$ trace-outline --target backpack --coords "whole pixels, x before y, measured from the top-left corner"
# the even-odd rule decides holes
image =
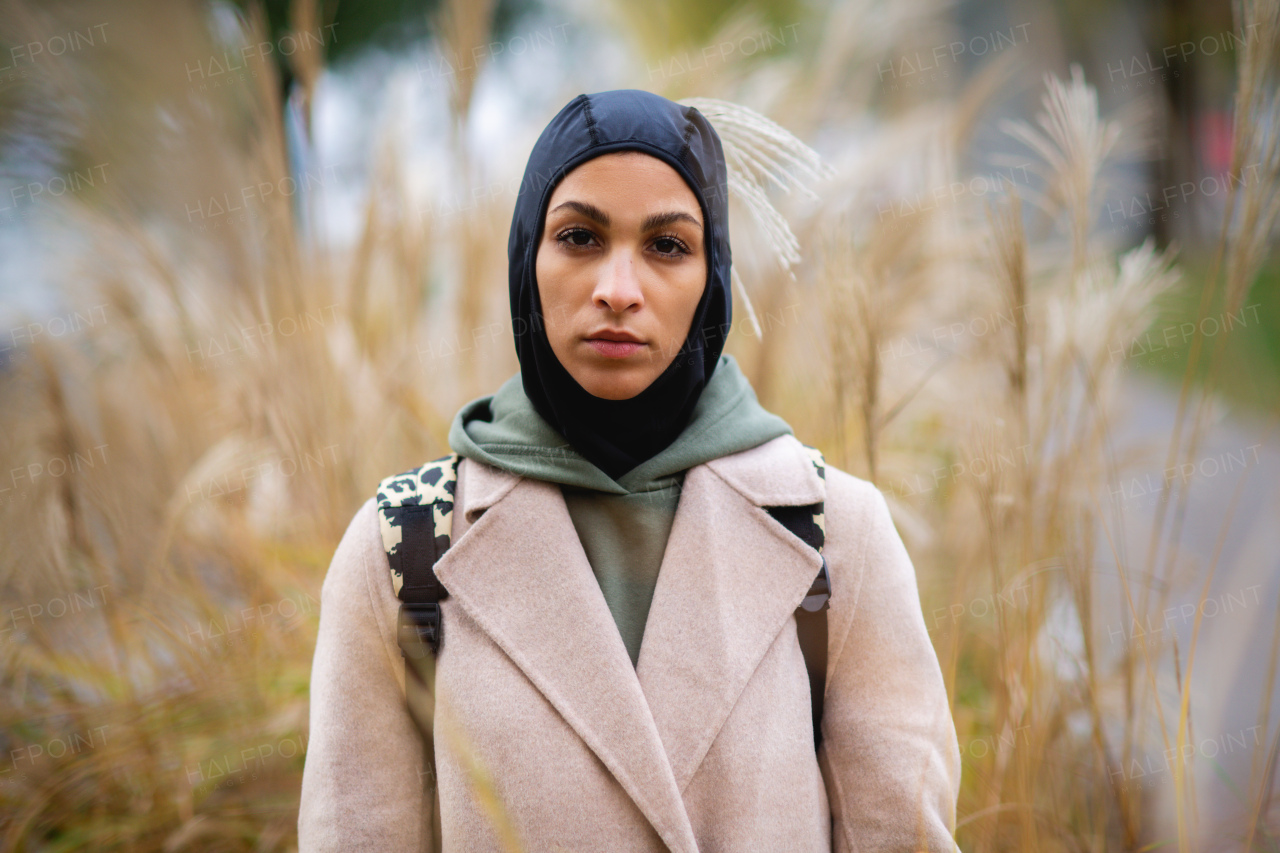
[[[377,491],[380,529],[391,572],[394,591],[401,602],[397,625],[398,642],[406,665],[406,698],[427,743],[429,782],[434,787],[433,722],[416,711],[433,708],[434,661],[441,648],[443,629],[440,601],[449,595],[434,574],[434,565],[450,546],[459,455],[452,453],[407,472],[382,480]],[[822,553],[824,541],[824,502],[803,506],[764,507],[773,517],[822,556],[821,569],[796,612],[797,631],[810,681],[815,749],[822,745],[821,723],[826,671],[828,631],[827,616],[831,587],[826,560]],[[820,478],[825,482],[825,461],[816,448],[803,445]]]

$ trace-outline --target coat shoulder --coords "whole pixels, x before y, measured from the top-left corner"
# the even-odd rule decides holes
[[[917,584],[914,568],[893,520],[885,495],[874,483],[829,465],[826,471],[825,526],[825,552],[833,575],[833,586],[842,586],[853,593],[832,604],[841,612],[837,619],[843,631],[845,620],[851,618],[866,585],[888,583],[916,592]]]
[[[369,497],[353,516],[337,548],[323,583],[322,592],[326,588],[341,587],[344,595],[355,589],[363,589],[367,581],[370,564],[377,565],[379,556],[383,554],[382,538],[380,533],[375,500]]]
[[[379,513],[373,497],[365,501],[354,515],[335,553],[322,585],[321,600],[322,623],[326,612],[333,613],[332,618],[342,622],[344,632],[367,632],[376,633],[393,665],[400,657],[395,635],[398,606],[380,527]]]
[[[871,482],[827,463],[825,473],[825,500],[824,511],[829,526],[845,527],[852,524],[859,529],[866,531],[875,523],[889,516],[889,508],[883,492]]]
[[[844,503],[864,504],[884,501],[883,493],[871,482],[827,463],[825,467],[825,483],[829,501],[834,500]]]

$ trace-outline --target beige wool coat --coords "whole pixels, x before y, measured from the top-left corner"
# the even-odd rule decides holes
[[[830,466],[826,467],[826,555],[833,584],[822,749],[814,754],[808,681],[793,614],[821,566],[819,556],[760,507],[815,503],[823,484],[793,435],[688,470],[658,580],[638,662],[634,669],[573,526],[559,487],[464,458],[460,466],[452,546],[435,567],[450,596],[443,602],[443,643],[437,669],[436,755],[445,852],[507,850],[492,816],[496,807],[528,851],[955,851],[952,838],[960,772],[958,744],[940,668],[924,624],[913,567],[880,492],[869,483]],[[372,499],[355,515],[324,580],[311,688],[311,722],[299,817],[300,851],[423,851],[431,845],[432,803],[423,798],[421,739],[404,705],[404,665],[396,640],[397,606]]]

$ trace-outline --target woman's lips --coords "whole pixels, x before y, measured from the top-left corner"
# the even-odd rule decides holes
[[[644,347],[644,343],[628,341],[618,341],[596,338],[586,340],[601,356],[608,358],[626,358]]]

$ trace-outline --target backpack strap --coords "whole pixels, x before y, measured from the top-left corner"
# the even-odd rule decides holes
[[[826,559],[822,552],[825,539],[824,500],[815,504],[804,506],[765,507],[767,511],[790,531],[819,553],[821,560],[821,567],[807,594],[795,612],[798,636],[809,677],[811,695],[813,728],[816,750],[823,743],[821,726],[827,667],[828,625],[827,613],[832,588]],[[802,445],[809,457],[825,487],[825,460],[818,448]]]
[[[434,574],[434,566],[450,545],[459,456],[452,453],[410,471],[384,479],[379,485],[377,495],[381,534],[392,574],[393,588],[401,603],[398,631],[399,644],[405,659],[419,660],[439,652],[443,632],[438,602],[449,595]]]
[[[434,729],[434,688],[435,658],[439,653],[443,637],[442,615],[439,602],[449,595],[435,575],[434,566],[450,545],[459,456],[452,453],[410,471],[381,480],[377,491],[380,531],[392,574],[393,589],[401,602],[397,628],[398,642],[405,660],[406,700],[411,714],[423,735],[428,769],[423,786],[432,788],[434,850],[440,850],[440,823],[438,793],[435,782]]]

